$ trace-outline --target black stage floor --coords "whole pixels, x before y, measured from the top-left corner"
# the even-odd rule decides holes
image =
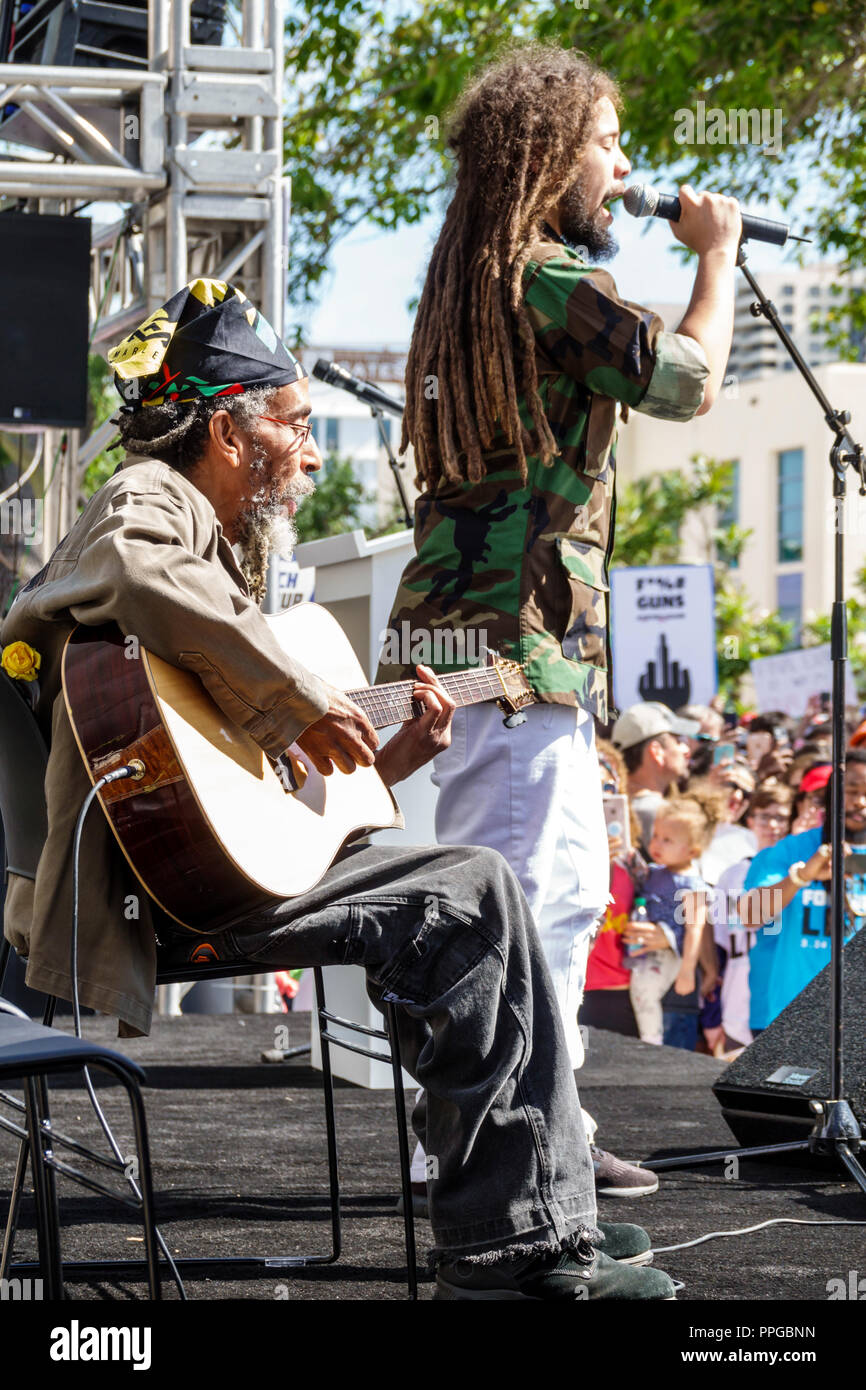
[[[157,1021],[151,1038],[119,1042],[109,1020],[85,1019],[86,1035],[111,1043],[145,1066],[149,1078],[146,1100],[153,1149],[160,1225],[172,1251],[185,1255],[277,1255],[324,1249],[329,1235],[321,1079],[304,1058],[279,1066],[260,1063],[260,1051],[274,1045],[275,1027],[288,1022],[292,1044],[309,1040],[309,1014],[287,1016],[195,1016]],[[389,1300],[405,1298],[401,1218],[393,1211],[399,1180],[391,1094],[338,1083],[337,1104],[344,1201],[344,1252],[338,1265],[302,1271],[273,1270],[262,1279],[186,1280],[190,1298]],[[590,1030],[587,1061],[580,1079],[582,1104],[599,1120],[599,1143],[626,1158],[733,1145],[709,1086],[723,1065],[711,1059]],[[866,1220],[866,1201],[852,1182],[801,1167],[742,1162],[738,1179],[725,1179],[722,1167],[663,1175],[659,1192],[649,1198],[600,1200],[600,1219],[637,1221],[649,1229],[657,1246],[672,1246],[717,1229],[731,1230],[774,1218]],[[656,1263],[684,1283],[679,1300],[828,1300],[828,1281],[866,1270],[866,1227],[779,1226],[656,1256]],[[107,1220],[104,1200],[61,1183],[65,1257],[135,1257],[143,1250],[137,1228],[124,1218]],[[55,1122],[72,1134],[97,1132],[84,1095],[63,1082],[55,1090]],[[142,1297],[142,1284],[104,1280],[70,1286],[73,1297],[92,1299]],[[16,1141],[0,1132],[0,1207],[3,1223]],[[15,1258],[32,1258],[35,1247],[32,1204],[27,1198]],[[117,1091],[99,1088],[111,1117],[125,1114]],[[428,1224],[417,1222],[421,1264],[432,1240]],[[131,1126],[121,1118],[116,1127],[124,1152],[131,1148]],[[425,1277],[420,1296],[429,1300],[433,1289]]]

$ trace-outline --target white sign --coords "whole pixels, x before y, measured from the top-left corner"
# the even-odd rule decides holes
[[[714,608],[714,577],[711,565],[670,565],[612,569],[610,577],[611,591],[614,701],[621,711],[641,701],[657,701],[675,709],[694,703],[706,704],[717,691]]]
[[[751,661],[751,671],[755,687],[757,704],[759,711],[780,710],[789,715],[799,716],[804,713],[810,696],[832,691],[831,647],[829,643],[790,651]],[[855,705],[859,704],[850,664],[846,664],[846,704]]]
[[[300,568],[295,561],[280,560],[278,572],[278,600],[276,612],[282,611],[304,601],[313,601],[315,593],[315,567]]]

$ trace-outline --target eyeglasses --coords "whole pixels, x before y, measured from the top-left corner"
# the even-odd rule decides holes
[[[786,813],[774,813],[770,812],[764,813],[757,812],[749,818],[757,824],[767,825],[785,823],[788,818]]]
[[[309,438],[312,431],[312,425],[308,423],[306,424],[301,424],[291,421],[267,415],[260,415],[258,418],[269,420],[270,422],[282,425],[294,431],[297,437],[294,447],[297,448],[305,446]]]

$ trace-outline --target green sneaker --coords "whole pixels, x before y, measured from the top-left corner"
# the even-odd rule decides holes
[[[615,1261],[636,1266],[644,1266],[652,1263],[654,1255],[650,1238],[646,1231],[638,1225],[627,1223],[606,1223],[598,1222],[598,1228],[605,1237],[603,1253]]]
[[[618,1262],[582,1241],[577,1250],[565,1252],[557,1251],[489,1264],[458,1260],[440,1264],[437,1270],[435,1299],[455,1301],[538,1300],[592,1301],[641,1300],[676,1300],[674,1285],[667,1275],[655,1269],[642,1269]]]

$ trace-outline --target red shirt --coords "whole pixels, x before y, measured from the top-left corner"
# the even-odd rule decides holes
[[[587,967],[586,991],[628,986],[631,974],[623,964],[623,948],[622,933],[632,910],[635,893],[633,880],[625,868],[619,863],[614,863],[611,875],[611,894],[613,901],[608,906],[604,921],[591,947]]]

